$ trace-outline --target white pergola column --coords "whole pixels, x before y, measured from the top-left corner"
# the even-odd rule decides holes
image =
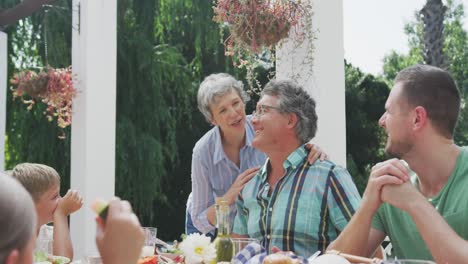
[[[75,253],[75,259],[80,259],[87,255],[97,255],[97,249],[95,245],[95,215],[89,208],[90,203],[98,197],[105,199],[109,199],[114,196],[115,184],[115,144],[116,122],[116,24],[117,0],[73,0],[73,30],[72,51],[73,70],[76,80],[75,85],[78,90],[78,95],[73,104],[73,110],[71,148],[71,188],[79,190],[85,199],[85,206],[71,217],[71,232]]]
[[[3,32],[0,32],[0,172],[4,172],[5,158],[5,146],[6,124],[6,113],[7,107],[6,109],[7,86],[7,64],[8,60],[7,53],[7,34]]]
[[[312,26],[317,38],[313,43],[315,47],[313,66],[309,64],[304,64],[304,57],[307,51],[307,39],[299,48],[290,39],[277,51],[277,78],[292,78],[299,82],[313,97],[317,101],[318,131],[314,141],[330,155],[332,161],[342,166],[346,166],[346,134],[344,56],[343,23],[343,9],[342,0],[313,0],[312,5],[313,12],[312,21]],[[313,75],[310,74],[310,67],[313,67]]]

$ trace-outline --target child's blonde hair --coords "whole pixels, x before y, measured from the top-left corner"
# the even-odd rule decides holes
[[[16,165],[10,173],[10,174],[20,182],[31,195],[33,199],[37,202],[43,194],[49,190],[53,186],[60,184],[60,176],[55,169],[46,165],[34,163],[23,163]]]

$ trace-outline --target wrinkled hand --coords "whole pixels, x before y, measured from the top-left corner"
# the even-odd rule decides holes
[[[254,177],[257,173],[259,169],[259,167],[253,167],[255,168],[250,168],[246,170],[240,174],[238,176],[230,188],[223,197],[228,203],[230,205],[232,205],[240,192],[247,182]]]
[[[96,238],[96,243],[102,259],[104,263],[121,264],[136,263],[140,255],[144,241],[144,233],[137,217],[132,211],[130,204],[126,201],[122,201],[117,198],[109,203],[108,215],[105,222],[99,217],[96,218],[97,225]]]
[[[401,161],[397,159],[392,159],[379,163],[378,163],[372,168],[371,172],[366,189],[363,195],[362,204],[364,206],[373,212],[377,211],[382,202],[381,194],[383,186],[392,185],[401,185],[409,180],[409,172],[405,165]]]
[[[329,158],[327,154],[317,145],[310,143],[306,143],[305,148],[306,146],[306,149],[310,150],[307,159],[310,164],[312,164],[317,160],[319,159],[321,161],[327,160]]]
[[[382,188],[381,198],[383,202],[386,202],[404,211],[408,211],[412,204],[421,202],[426,200],[422,194],[413,186],[409,180],[403,184],[395,185],[387,185]]]
[[[285,260],[287,260],[289,264],[290,263],[297,264],[302,263],[304,262],[299,259],[301,258],[292,251],[283,251],[279,248],[275,246],[273,246],[272,249],[272,253],[275,254],[279,254],[288,257],[287,259],[280,258],[280,259]],[[284,261],[279,261],[279,263],[284,263]],[[266,257],[270,256],[271,259],[271,254]],[[268,263],[270,263],[269,261]],[[276,257],[275,258],[276,260]]]
[[[61,198],[58,204],[57,208],[55,212],[67,216],[75,212],[81,208],[83,204],[83,199],[79,193],[75,190],[68,190],[65,196]]]

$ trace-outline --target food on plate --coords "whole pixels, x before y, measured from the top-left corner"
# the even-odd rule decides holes
[[[178,244],[175,240],[173,245],[168,245],[167,243],[165,247],[156,248],[157,255],[158,254],[168,254],[177,255],[181,255],[184,253],[178,248]]]
[[[91,209],[98,214],[98,216],[104,220],[106,220],[106,216],[107,218],[109,203],[101,199],[96,199],[91,205]]]
[[[65,257],[59,256],[50,256],[49,259],[52,260],[52,264],[65,264],[70,262],[70,259]]]
[[[137,263],[138,264],[158,264],[158,260],[156,255],[152,256],[151,256],[140,258]]]
[[[290,257],[282,253],[278,252],[278,253],[271,254],[265,257],[264,261],[263,259],[263,264],[294,264],[299,263],[297,259],[293,259]]]
[[[168,259],[176,263],[179,263],[183,261],[184,259],[183,252],[176,248],[160,248],[162,249],[157,248],[156,251],[158,255],[163,256],[166,260]]]
[[[70,259],[62,256],[55,256],[49,255],[41,251],[36,251],[38,252],[35,252],[33,257],[34,259],[34,263],[37,264],[65,264],[70,263]]]
[[[311,264],[350,264],[350,262],[345,258],[341,256],[334,254],[324,254],[314,259]]]

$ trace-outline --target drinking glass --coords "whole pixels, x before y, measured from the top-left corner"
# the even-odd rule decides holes
[[[142,247],[141,257],[152,256],[155,254],[155,249],[157,234],[157,228],[151,227],[144,227],[141,229],[143,229],[145,236],[145,240],[143,248]]]
[[[99,256],[87,256],[86,258],[86,262],[89,264],[103,264],[102,261],[101,257]]]
[[[243,249],[249,244],[253,242],[259,243],[259,240],[254,238],[232,238],[233,243],[234,247],[234,252],[233,256],[234,256]]]
[[[390,260],[386,260],[380,263],[384,264],[436,264],[435,262],[427,260],[406,259],[388,259]]]
[[[53,254],[53,239],[43,238],[39,238],[41,239],[37,239],[36,246],[36,251],[41,251],[47,254]]]

